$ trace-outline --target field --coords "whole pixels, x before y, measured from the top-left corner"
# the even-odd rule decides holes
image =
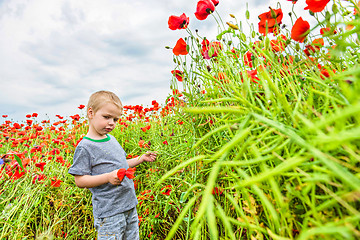
[[[231,22],[224,23],[215,10],[222,6],[215,0],[198,1],[195,17],[200,20],[215,18],[219,29],[216,39],[209,39],[188,28],[189,18],[185,15],[169,17],[169,29],[183,31],[186,36],[168,49],[174,52],[174,67],[171,88],[172,93],[163,104],[155,100],[146,105],[124,106],[124,114],[112,133],[131,158],[148,151],[158,151],[157,162],[138,165],[134,179],[138,200],[141,239],[360,239],[360,40],[360,16],[359,3],[352,1],[305,1],[317,24],[312,27],[306,19],[297,18],[295,12],[290,16],[293,26],[283,26],[282,19],[286,17],[281,8],[274,6],[259,16],[259,22],[250,25],[251,33],[245,34],[242,30],[242,24],[233,14]],[[36,113],[29,114],[24,122],[11,121],[9,116],[2,115],[0,128],[0,239],[93,239],[97,236],[93,224],[90,190],[77,188],[72,176],[67,173],[76,145],[87,132],[87,123],[84,106],[80,105],[78,114],[65,118],[57,114],[58,121],[39,120]],[[296,5],[296,1],[288,1],[281,4]]]

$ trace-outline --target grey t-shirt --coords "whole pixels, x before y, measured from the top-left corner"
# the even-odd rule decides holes
[[[75,150],[72,166],[69,168],[68,173],[72,175],[98,175],[110,172],[117,169],[123,168],[127,169],[129,167],[126,160],[126,153],[115,138],[111,135],[107,135],[107,138],[100,140],[95,140],[85,137],[79,143]],[[89,188],[92,193],[93,216],[97,218],[109,217],[129,210],[135,207],[138,203],[135,192],[133,180],[128,178],[125,176],[120,185],[116,186],[109,183],[101,185],[97,187]]]

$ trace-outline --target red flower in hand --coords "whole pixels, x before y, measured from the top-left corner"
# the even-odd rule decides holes
[[[214,0],[210,1],[211,0],[200,0],[197,4],[197,8],[195,14],[196,18],[199,20],[205,20],[208,16],[208,15],[212,14],[215,10],[215,6],[213,2],[218,2]]]
[[[173,53],[177,56],[182,55],[184,55],[188,54],[187,47],[187,45],[185,41],[184,41],[181,37],[177,42],[174,48],[173,49]]]
[[[170,29],[173,30],[182,29],[186,29],[189,23],[189,19],[184,13],[178,17],[173,15],[169,17],[168,24]]]
[[[178,81],[182,82],[183,80],[183,72],[179,70],[172,70],[171,73],[175,76]]]
[[[129,179],[133,179],[134,178],[134,174],[136,169],[135,167],[133,168],[128,168],[127,170],[124,168],[122,168],[117,171],[117,176],[121,182],[126,175]]]
[[[283,16],[283,13],[281,9],[272,9],[268,12],[266,12],[259,15],[260,22],[258,24],[259,28],[259,32],[266,36],[267,33],[271,33],[275,32],[276,34],[278,27],[278,25],[281,24]],[[267,30],[266,28],[267,26]]]
[[[301,17],[297,19],[292,28],[291,33],[291,38],[296,41],[301,42],[303,42],[307,35],[308,35],[310,27],[309,23],[306,21],[304,21]]]
[[[306,4],[309,5],[303,9],[306,10],[308,9],[313,12],[321,12],[323,10],[330,0],[306,0]]]

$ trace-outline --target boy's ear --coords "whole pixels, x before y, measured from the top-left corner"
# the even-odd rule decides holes
[[[87,113],[89,119],[90,119],[94,116],[94,112],[91,107],[89,107]]]

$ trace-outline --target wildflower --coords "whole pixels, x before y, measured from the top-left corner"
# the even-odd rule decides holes
[[[286,44],[286,36],[281,34],[278,38],[277,40],[271,40],[270,43],[271,47],[274,52],[281,52],[285,50]]]
[[[44,170],[44,166],[47,164],[44,162],[39,162],[41,163],[36,163],[35,166],[40,168],[41,172],[42,171]]]
[[[77,108],[81,109],[85,108],[85,105],[81,105],[83,104],[79,105],[79,107]]]
[[[215,6],[213,2],[214,2],[214,0],[210,1],[211,0],[200,0],[197,4],[196,12],[195,13],[195,17],[199,20],[205,20],[208,16],[208,15],[212,14],[215,10]],[[218,3],[218,1],[215,1],[216,2]]]
[[[34,113],[33,112],[32,117],[37,117],[38,115],[38,113]]]
[[[168,143],[165,139],[165,141],[163,141],[163,144],[168,145]]]
[[[223,193],[223,189],[216,187],[214,187],[212,191],[213,196],[214,195],[218,195],[218,196],[222,194]]]
[[[265,36],[267,33],[271,33],[275,32],[275,34],[278,30],[278,26],[281,24],[283,16],[283,12],[282,12],[281,8],[277,9],[272,9],[271,7],[269,12],[267,12],[263,13],[258,16],[260,20],[259,24],[258,22],[259,32],[261,33]]]
[[[165,195],[170,196],[171,191],[172,187],[172,185],[168,185],[164,187],[163,187],[160,192],[161,192],[161,194]]]
[[[127,168],[129,169],[122,168],[117,171],[117,175],[120,181],[122,181],[125,176],[129,178],[129,179],[133,179],[134,178],[134,174],[136,169],[135,167],[133,168]]]
[[[206,40],[203,40],[202,46],[201,53],[204,59],[210,59],[214,57],[217,57],[221,49],[222,51],[222,46],[220,42],[213,42],[209,43],[209,41],[205,39]]]
[[[259,83],[255,80],[260,80],[257,76],[257,69],[253,69],[255,70],[246,70],[247,74],[250,78],[251,81],[255,83]]]
[[[173,15],[169,17],[168,24],[170,29],[173,30],[182,29],[186,29],[189,23],[189,17],[186,16],[184,12],[183,14],[178,17]]]
[[[3,118],[7,118],[9,116],[7,115],[2,115]]]
[[[148,125],[146,126],[140,129],[144,132],[145,132],[151,128],[151,125]]]
[[[303,42],[306,37],[309,33],[310,26],[308,22],[303,20],[301,16],[300,18],[297,19],[292,28],[291,33],[291,38],[296,41],[301,42]]]
[[[306,45],[304,51],[307,56],[309,56],[313,53],[314,53],[319,50],[320,50],[321,47],[324,46],[324,40],[322,38],[318,38],[314,40],[313,41],[311,45]]]
[[[336,34],[337,32],[334,28],[332,32],[331,29],[332,28],[327,27],[325,28],[321,28],[320,31],[321,34],[324,35]]]
[[[172,70],[171,72],[176,78],[179,82],[182,82],[183,80],[183,72],[179,70]]]
[[[51,180],[51,186],[54,187],[60,187],[60,186],[62,182],[62,180],[60,180],[55,177],[52,179]]]
[[[47,177],[43,174],[38,174],[40,175],[35,175],[33,178],[32,183],[35,184],[37,182],[41,182],[42,181]]]
[[[173,47],[173,52],[176,56],[183,55],[187,55],[188,53],[187,49],[187,45],[185,41],[181,38],[177,41],[177,42],[174,48]]]
[[[305,7],[304,10],[308,10],[308,9],[313,12],[321,12],[329,2],[331,0],[306,0],[306,4],[309,5]]]

